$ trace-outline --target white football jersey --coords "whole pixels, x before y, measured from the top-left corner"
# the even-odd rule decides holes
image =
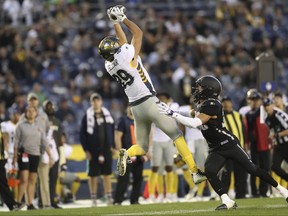
[[[160,128],[156,127],[156,126],[153,122],[153,130],[154,128],[153,135],[153,141],[158,142],[166,142],[170,140],[171,140],[169,136],[164,133]],[[179,104],[175,102],[173,102],[167,105],[173,110],[176,111],[179,109]]]
[[[8,152],[9,154],[13,154],[14,152],[14,139],[16,127],[16,123],[15,125],[14,123],[10,121],[6,121],[1,123],[2,132],[8,133],[9,138],[8,141]]]
[[[106,61],[105,63],[105,67],[107,71],[117,82],[121,84],[125,92],[128,97],[130,103],[138,100],[146,96],[151,95],[155,95],[156,92],[152,83],[149,75],[145,68],[144,68],[140,57],[138,55],[138,64],[135,68],[131,66],[131,62],[134,56],[135,50],[133,45],[127,44],[123,44],[114,55],[114,59],[112,62]]]

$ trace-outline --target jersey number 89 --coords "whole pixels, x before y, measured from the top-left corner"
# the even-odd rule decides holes
[[[115,79],[116,79],[117,82],[121,84],[124,89],[128,86],[126,85],[130,86],[133,83],[134,79],[134,77],[132,76],[124,70],[119,70],[114,74],[111,76]]]

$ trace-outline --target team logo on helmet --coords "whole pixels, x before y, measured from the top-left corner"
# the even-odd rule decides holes
[[[114,59],[114,55],[120,47],[119,40],[117,37],[113,36],[106,36],[100,43],[98,49],[99,54],[106,60],[111,61],[115,60]]]

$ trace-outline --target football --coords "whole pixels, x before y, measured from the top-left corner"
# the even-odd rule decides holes
[[[118,5],[114,7],[118,7],[119,9],[123,8],[123,11],[126,16],[126,8],[122,5]],[[111,14],[111,18],[114,20],[118,19],[117,18],[114,14]]]

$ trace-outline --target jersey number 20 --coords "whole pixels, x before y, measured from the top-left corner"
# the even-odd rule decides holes
[[[121,84],[124,89],[128,86],[129,86],[133,83],[134,79],[134,77],[132,76],[124,70],[119,70],[114,74],[111,76],[115,79],[116,79],[117,82]]]

